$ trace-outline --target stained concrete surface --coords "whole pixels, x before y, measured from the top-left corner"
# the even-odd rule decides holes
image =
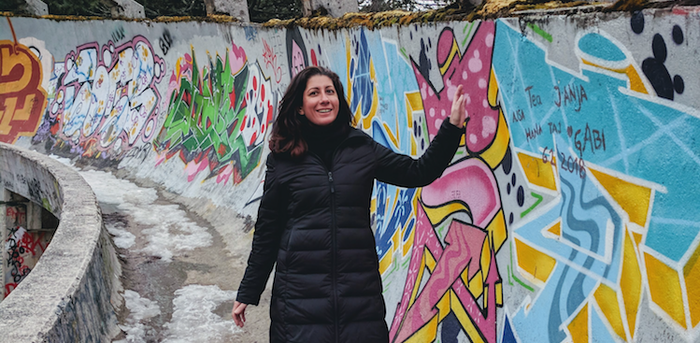
[[[259,306],[249,306],[246,312],[247,321],[243,329],[236,328],[230,315],[236,290],[244,272],[252,238],[250,218],[241,218],[224,209],[214,208],[200,215],[189,209],[195,207],[196,199],[188,199],[163,190],[147,180],[130,180],[131,185],[124,184],[127,180],[114,181],[112,174],[87,175],[85,171],[81,171],[95,191],[102,210],[105,224],[114,237],[123,267],[122,283],[124,292],[131,291],[138,293],[139,298],[150,310],[150,315],[144,313],[144,307],[129,309],[130,301],[126,296],[126,305],[120,309],[118,317],[122,331],[112,342],[268,342],[270,283],[264,293]],[[135,216],[124,203],[134,202],[141,204],[147,211],[150,207],[156,215],[164,208],[185,214],[183,220],[206,230],[196,235],[211,235],[210,244],[189,249],[167,244],[163,245],[173,253],[171,258],[154,255],[152,247],[154,242],[185,237],[185,241],[199,239],[185,228],[170,224],[166,232],[162,228],[154,235],[154,225]],[[176,316],[178,295],[195,285],[209,286],[198,290],[198,300],[184,300],[192,302],[212,302],[211,310],[202,309],[192,310],[184,309]],[[140,193],[154,193],[158,196],[151,204],[137,199]],[[123,203],[115,203],[114,192],[119,192],[129,188],[122,198]],[[226,301],[216,298],[214,294],[225,294]],[[124,237],[133,238],[133,244],[124,243]],[[163,220],[167,224],[169,216],[166,211]],[[220,222],[216,226],[210,222]]]

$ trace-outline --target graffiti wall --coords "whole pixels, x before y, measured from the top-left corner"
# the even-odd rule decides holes
[[[280,101],[291,78],[307,65],[324,65],[340,75],[357,127],[394,152],[420,157],[447,116],[458,84],[465,88],[469,118],[460,148],[441,178],[424,188],[407,189],[376,182],[372,199],[372,220],[388,312],[386,318],[392,342],[586,342],[697,341],[700,321],[700,223],[700,139],[700,62],[696,57],[700,39],[700,7],[677,7],[629,13],[529,16],[488,21],[415,24],[371,30],[362,27],[332,31],[190,22],[169,23],[52,21],[28,18],[8,18],[0,24],[0,134],[2,140],[99,167],[114,167],[136,177],[148,178],[177,194],[204,199],[244,215],[255,216],[262,189],[267,140]]]
[[[2,278],[4,287],[0,298],[7,297],[30,272],[36,265],[39,259],[46,249],[53,235],[53,231],[28,231],[27,204],[18,202],[13,204],[12,202],[5,206],[5,228],[7,237],[3,243],[3,260],[4,266],[3,270],[4,274]]]

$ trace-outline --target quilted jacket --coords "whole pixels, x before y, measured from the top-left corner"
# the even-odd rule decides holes
[[[276,261],[270,313],[271,319],[270,342],[337,342],[368,343],[389,341],[385,317],[386,313],[374,237],[370,227],[370,201],[375,180],[404,187],[419,187],[427,185],[439,177],[455,155],[463,130],[445,121],[436,136],[424,154],[418,159],[396,153],[374,141],[371,137],[359,130],[352,129],[333,154],[331,167],[326,166],[316,154],[310,153],[296,159],[274,153],[268,154],[266,177],[247,268],[238,291],[237,300],[243,303],[257,305],[268,278]]]

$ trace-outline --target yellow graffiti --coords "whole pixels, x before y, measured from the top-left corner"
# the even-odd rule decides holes
[[[611,68],[602,66],[594,63],[585,59],[582,59],[582,63],[588,65],[594,66],[603,69],[617,73],[626,75],[628,77],[630,84],[630,89],[637,92],[645,94],[649,93],[639,73],[634,66],[630,64],[626,67],[622,68]]]
[[[594,293],[594,297],[604,316],[617,335],[623,339],[626,337],[623,324],[620,315],[620,309],[616,292],[611,288],[604,284],[602,282]]]
[[[589,305],[586,303],[581,310],[573,319],[568,325],[567,327],[573,343],[585,343],[589,342],[589,334],[588,317]]]
[[[481,156],[488,165],[494,170],[501,162],[509,146],[510,136],[503,111],[499,107],[499,115],[497,131],[491,146],[482,153]]]
[[[47,104],[47,92],[41,87],[42,73],[42,66],[39,60],[26,46],[3,39],[0,43],[0,104],[3,109],[0,112],[0,142],[14,143],[19,136],[33,136],[39,126],[41,117]]]
[[[643,282],[641,270],[636,247],[630,235],[630,231],[626,230],[624,237],[624,245],[622,267],[620,282],[620,290],[622,297],[624,309],[624,313],[627,319],[627,327],[630,334],[630,340],[634,339],[636,321],[640,303],[641,303]]]
[[[591,173],[628,215],[631,222],[645,228],[648,219],[648,215],[651,204],[652,189],[632,183],[594,169],[590,168]]]
[[[423,112],[424,108],[423,107],[422,99],[420,95],[420,92],[416,91],[417,92],[405,93],[406,112],[409,131],[413,129],[413,118],[414,112]],[[412,137],[411,141],[410,152],[414,157],[417,153],[417,143],[415,137]]]
[[[676,322],[684,328],[687,328],[685,320],[684,305],[679,275],[676,271],[660,260],[646,252],[644,257],[648,279],[648,286],[652,301],[661,307],[661,309],[665,312]]]
[[[551,163],[545,163],[540,156],[531,155],[525,152],[518,152],[517,155],[519,162],[522,167],[526,177],[531,184],[551,190],[556,191],[557,187],[556,179],[557,175],[554,167],[552,164],[556,165],[556,159]]]
[[[700,255],[700,246],[698,246],[684,267],[683,271],[688,299],[691,324],[692,328],[696,326],[700,320],[700,263],[698,263]]]
[[[524,275],[530,278],[535,283],[541,284],[546,282],[556,266],[556,259],[544,253],[543,253],[515,237],[514,237],[518,267],[525,273]]]

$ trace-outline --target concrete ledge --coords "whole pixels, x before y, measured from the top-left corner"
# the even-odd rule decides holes
[[[47,249],[35,267],[11,294],[0,303],[0,342],[109,342],[118,332],[115,309],[121,305],[121,297],[117,294],[121,268],[112,242],[105,229],[95,195],[82,177],[71,168],[47,156],[0,142],[0,183],[6,188],[44,206],[60,219],[60,223]]]

